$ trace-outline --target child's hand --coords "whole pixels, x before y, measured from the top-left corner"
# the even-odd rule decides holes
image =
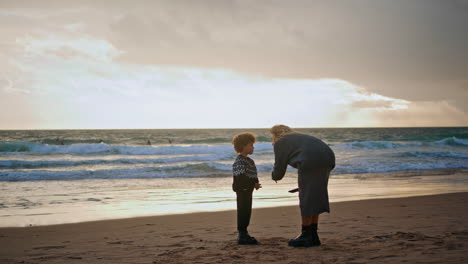
[[[257,190],[263,187],[262,186],[260,183],[259,183],[255,183],[255,189]]]

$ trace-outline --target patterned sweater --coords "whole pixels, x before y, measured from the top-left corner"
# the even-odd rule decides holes
[[[238,155],[235,160],[233,164],[233,183],[232,187],[235,192],[243,191],[247,191],[252,192],[254,188],[255,184],[259,182],[257,175],[257,169],[254,162],[251,158],[242,156],[243,155]]]

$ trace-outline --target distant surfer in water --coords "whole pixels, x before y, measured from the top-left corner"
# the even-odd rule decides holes
[[[63,139],[60,139],[60,137],[57,137],[55,141],[56,141],[58,145],[64,145],[64,143]]]

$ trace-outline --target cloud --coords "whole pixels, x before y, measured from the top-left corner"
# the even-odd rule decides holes
[[[124,12],[119,19],[111,21],[111,29],[108,39],[117,47],[126,51],[120,59],[131,63],[165,64],[228,68],[240,71],[280,78],[333,78],[344,79],[367,87],[371,90],[388,96],[414,100],[431,100],[441,98],[456,98],[446,91],[457,89],[453,86],[442,86],[433,84],[448,81],[455,85],[459,81],[465,81],[468,74],[468,36],[465,31],[468,26],[468,15],[465,9],[460,8],[451,1],[361,1],[352,2],[334,1],[274,1],[236,2],[220,1],[213,6],[213,1],[181,2],[161,2]]]
[[[50,35],[40,38],[33,38],[29,37],[16,39],[16,42],[24,48],[24,53],[28,56],[41,56],[45,53],[49,53],[61,56],[65,55],[66,56],[81,54],[93,58],[93,60],[110,60],[121,53],[121,52],[114,48],[113,45],[104,40],[102,40],[85,36],[81,37],[69,37],[61,35]]]
[[[352,107],[355,108],[373,108],[392,109],[393,107],[393,102],[390,100],[386,100],[382,101],[357,101],[353,102]]]
[[[115,63],[114,59],[122,53],[110,44],[100,39],[73,39],[57,36],[40,39],[29,38],[18,41],[26,52],[13,61],[23,73],[23,83],[30,82],[27,98],[34,98],[35,103],[30,104],[24,109],[30,109],[30,118],[20,118],[25,122],[30,119],[41,120],[40,128],[162,128],[211,127],[267,127],[277,123],[285,123],[298,127],[371,126],[388,126],[388,119],[392,126],[415,123],[427,124],[467,122],[467,116],[461,112],[457,112],[446,103],[437,111],[438,115],[426,114],[426,110],[435,111],[432,104],[415,104],[409,101],[379,95],[344,80],[330,79],[295,79],[277,78],[241,73],[226,69],[139,65],[124,63]],[[14,97],[15,91],[4,89],[2,93]],[[448,122],[444,115],[454,115]],[[1,120],[10,120],[8,116],[2,115]],[[9,88],[12,83],[5,82]]]
[[[197,127],[201,126],[240,127],[268,126],[281,122],[297,126],[361,126],[466,125],[468,90],[467,16],[463,1],[354,1],[350,3],[339,1],[203,1],[140,1],[138,7],[126,1],[115,1],[110,7],[104,2],[80,1],[64,4],[59,1],[27,2],[1,2],[0,23],[7,26],[0,42],[0,56],[4,62],[0,67],[0,100],[22,100],[26,118],[20,120],[41,120],[42,127]],[[245,115],[254,118],[238,119]],[[7,120],[4,113],[0,120]]]
[[[380,112],[375,113],[376,120],[380,120],[378,125],[396,124],[392,126],[403,126],[407,127],[414,126],[434,126],[434,120],[438,126],[459,126],[468,124],[468,115],[459,109],[444,101],[428,101],[426,102],[414,102],[409,105],[407,109],[403,110]]]

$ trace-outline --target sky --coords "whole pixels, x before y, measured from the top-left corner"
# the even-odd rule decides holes
[[[345,0],[235,1],[221,0],[115,1],[85,0],[63,1],[15,1],[0,0],[0,129],[187,128],[253,128],[284,124],[294,127],[394,127],[417,126],[468,126],[468,29],[468,0],[462,0]]]

